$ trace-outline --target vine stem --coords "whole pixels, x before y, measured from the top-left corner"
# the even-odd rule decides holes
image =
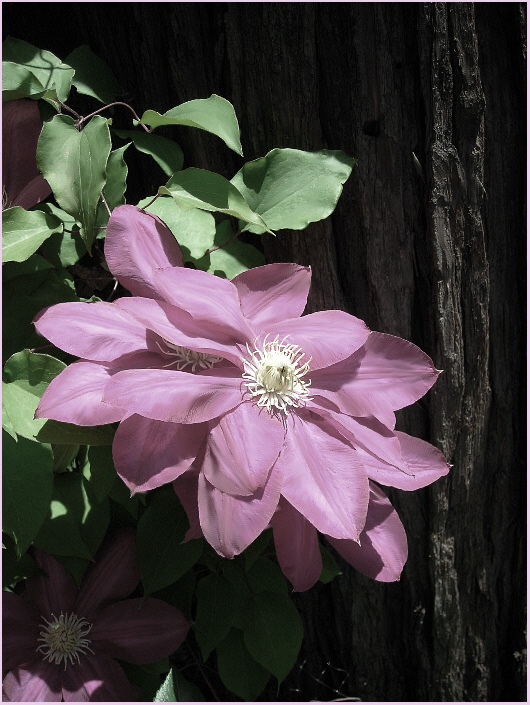
[[[201,673],[210,690],[214,697],[217,702],[221,702],[216,692],[206,674],[202,664],[197,657],[194,651],[188,642],[186,645]]]
[[[146,211],[144,210],[154,203],[160,196],[160,194],[156,194],[151,201],[141,208],[141,209],[144,213]]]
[[[220,249],[222,249],[228,245],[233,241],[240,235],[241,231],[242,230],[238,230],[231,238],[224,243],[219,246],[212,249],[207,252],[207,254],[210,254]]]
[[[92,117],[98,114],[107,109],[116,105],[120,105],[125,107],[130,110],[134,117],[142,127],[147,133],[151,133],[153,130],[142,123],[139,117],[131,106],[126,103],[120,101],[116,101],[105,106],[93,112],[86,116],[80,117],[77,123],[79,127],[85,122]]]

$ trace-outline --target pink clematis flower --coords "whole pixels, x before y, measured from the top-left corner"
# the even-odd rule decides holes
[[[3,196],[3,208],[14,206],[19,206],[27,209],[41,201],[51,194],[51,190],[48,184],[40,174],[37,167],[36,154],[37,144],[42,127],[42,122],[39,112],[37,102],[29,99],[18,99],[2,104],[2,148]]]
[[[94,565],[89,568],[78,590],[72,577],[53,556],[36,549],[33,554],[38,566],[45,574],[27,578],[23,595],[3,591],[3,669],[7,674],[3,681],[3,700],[14,702],[53,701],[108,701],[129,702],[137,699],[139,690],[129,682],[115,659],[137,664],[149,664],[166,657],[175,651],[186,637],[190,624],[177,609],[160,600],[152,598],[125,599],[136,587],[141,577],[135,549],[134,530],[122,529],[99,551]]]
[[[112,450],[117,471],[132,492],[146,491],[172,481],[187,510],[191,504],[179,486],[194,491],[201,530],[208,542],[228,559],[241,552],[272,522],[281,565],[292,565],[293,543],[287,526],[294,526],[317,573],[313,536],[317,530],[337,543],[337,549],[353,563],[363,562],[353,544],[361,541],[362,555],[377,574],[365,540],[380,557],[379,576],[399,573],[406,557],[406,544],[396,528],[397,516],[372,482],[409,490],[424,487],[449,471],[441,453],[425,442],[395,431],[395,411],[416,401],[430,389],[439,374],[429,357],[414,345],[399,338],[370,331],[362,321],[342,311],[325,311],[302,316],[310,285],[310,269],[293,264],[272,264],[246,271],[230,282],[200,271],[183,268],[179,248],[170,232],[159,220],[128,205],[114,210],[107,229],[105,252],[111,272],[134,296],[109,303],[64,303],[47,309],[34,321],[39,332],[57,346],[81,358],[52,381],[37,410],[37,416],[84,425],[120,422]],[[384,540],[400,551],[399,562],[385,557]],[[288,577],[299,586],[308,584],[292,568]],[[369,513],[379,518],[376,524],[366,518]],[[387,539],[372,540],[377,532]]]

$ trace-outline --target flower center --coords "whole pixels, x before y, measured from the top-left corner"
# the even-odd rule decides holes
[[[41,624],[42,630],[37,641],[44,643],[35,649],[41,652],[47,661],[60,665],[63,661],[65,670],[68,662],[73,663],[80,660],[79,655],[88,652],[94,653],[89,647],[91,641],[85,638],[93,626],[84,619],[77,617],[75,613],[65,614],[61,613],[59,619],[52,613],[52,622],[42,617],[45,624]]]
[[[285,344],[276,337],[272,342],[265,340],[261,349],[257,348],[252,352],[247,346],[250,358],[242,359],[245,371],[242,375],[249,394],[257,403],[258,407],[266,408],[268,412],[272,414],[278,411],[289,413],[290,409],[299,407],[311,398],[309,394],[310,380],[304,381],[303,377],[308,373],[310,360],[302,363],[304,354],[298,345]]]
[[[212,367],[223,358],[205,353],[196,352],[181,346],[175,345],[164,340],[164,344],[168,349],[164,349],[158,342],[156,343],[162,353],[176,359],[162,367],[167,367],[176,366],[176,370],[183,371],[187,366],[191,366],[191,372],[212,368]]]

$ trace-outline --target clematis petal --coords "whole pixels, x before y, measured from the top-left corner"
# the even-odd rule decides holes
[[[39,610],[41,615],[47,616],[51,613],[59,615],[61,611],[68,612],[72,610],[77,594],[77,587],[73,578],[59,561],[51,555],[34,547],[30,550],[37,565],[44,573],[29,577],[26,582],[26,594]]]
[[[119,282],[134,295],[157,299],[162,297],[153,279],[153,271],[158,268],[169,267],[183,267],[183,261],[180,248],[173,234],[159,218],[130,205],[123,205],[114,209],[111,215],[107,226],[104,250],[109,269]]]
[[[236,288],[230,281],[220,278],[199,270],[166,268],[158,270],[154,273],[157,288],[165,299],[175,306],[189,313],[196,321],[202,323],[206,332],[210,325],[235,335],[242,344],[252,341],[255,336],[247,321],[242,314]]]
[[[370,482],[370,499],[365,527],[360,537],[360,545],[353,541],[337,539],[325,536],[330,543],[348,563],[368,577],[383,582],[391,582],[399,580],[402,570],[407,558],[408,552],[406,533],[398,515],[383,492],[374,484]]]
[[[341,411],[352,416],[378,416],[384,409],[388,412],[400,409],[413,403],[423,396],[433,385],[439,374],[429,357],[413,344],[400,338],[384,334],[372,332],[363,347],[348,358],[329,368],[320,370],[312,375],[312,396],[321,396],[330,401]]]
[[[124,410],[102,403],[102,398],[105,386],[111,378],[109,366],[101,364],[81,361],[75,362],[67,367],[55,378],[51,382],[43,395],[35,413],[35,418],[49,419],[86,426],[102,425],[119,421],[125,414]]]
[[[249,319],[253,328],[257,329],[281,322],[286,319],[296,318],[302,315],[306,304],[311,282],[311,272],[310,267],[304,267],[290,263],[277,263],[254,268],[241,273],[232,280],[232,284],[236,287],[239,297],[242,311],[245,317]]]
[[[280,421],[261,410],[251,403],[243,403],[217,420],[210,432],[204,458],[201,463],[202,471],[210,483],[219,490],[235,495],[250,495],[265,484],[271,468],[276,461],[282,448],[284,437],[284,428]]]
[[[129,528],[123,528],[118,530],[100,547],[95,558],[95,562],[89,567],[82,581],[75,605],[75,612],[90,621],[91,617],[101,605],[111,600],[120,600],[128,597],[135,588],[140,580],[140,569],[136,549],[136,536],[134,530]]]
[[[123,670],[113,658],[104,653],[94,655],[87,653],[82,658],[80,663],[67,668],[63,675],[63,683],[62,694],[65,702],[137,702],[140,696],[140,688],[129,682]]]
[[[396,432],[396,435],[401,445],[402,454],[412,475],[407,478],[407,483],[403,482],[400,488],[406,490],[414,490],[427,486],[431,484],[441,477],[448,474],[450,467],[444,456],[437,448],[422,440],[401,432]]]
[[[192,470],[177,478],[173,483],[174,490],[186,513],[190,527],[185,535],[184,542],[193,539],[203,538],[203,533],[200,524],[198,504],[198,472],[193,467]]]
[[[294,591],[300,592],[310,589],[318,580],[322,571],[322,559],[319,547],[317,531],[298,511],[282,498],[277,511],[271,521],[277,558],[283,573],[292,583]]]
[[[53,663],[46,661],[40,655],[22,666],[14,669],[7,674],[3,681],[3,695],[2,700],[6,702],[60,702],[62,693],[61,685],[63,672]]]
[[[355,451],[337,432],[332,426],[307,410],[288,422],[285,444],[277,464],[281,467],[284,474],[282,494],[310,523],[323,533],[339,538],[357,539],[365,524],[369,495],[368,481],[364,468]]]
[[[180,475],[189,469],[197,454],[208,429],[206,424],[178,424],[152,420],[133,414],[121,423],[114,437],[112,452],[115,466],[118,473],[132,493],[147,491],[173,481]]]
[[[146,349],[146,327],[135,318],[113,303],[99,302],[91,303],[74,302],[56,304],[39,313],[34,320],[35,327],[39,333],[59,348],[77,357],[92,361],[109,362],[134,351]]]
[[[205,538],[222,557],[231,558],[240,553],[246,548],[267,528],[279,501],[282,475],[276,464],[273,468],[266,484],[249,497],[234,497],[217,489],[207,481],[203,474],[199,474],[198,497],[200,522]]]
[[[33,659],[35,655],[35,649],[40,629],[38,625],[40,614],[33,604],[17,594],[2,591],[2,666],[4,673]]]
[[[349,357],[365,342],[370,332],[364,322],[342,311],[333,310],[312,313],[300,318],[284,320],[279,323],[267,326],[262,329],[262,333],[268,334],[271,339],[277,336],[290,344],[298,345],[305,354],[304,362],[310,359],[311,379],[313,378],[313,372],[325,368]]]
[[[101,610],[94,619],[94,623],[90,635],[97,653],[101,651],[113,657],[130,663],[141,664],[153,663],[170,655],[179,647],[186,637],[191,625],[178,609],[161,600],[149,597],[144,597],[125,600],[108,606]]]
[[[237,365],[241,365],[240,354],[239,336],[234,336],[232,331],[210,325],[206,332],[203,325],[197,322],[186,312],[166,302],[137,297],[118,299],[115,304],[120,308],[129,313],[149,329],[168,342],[188,348],[198,352],[203,352],[225,358]],[[207,331],[207,337],[203,336]]]
[[[191,424],[198,423],[215,418],[237,406],[242,400],[241,389],[241,376],[238,369],[226,369],[212,370],[216,375],[194,374],[166,369],[128,370],[115,374],[105,388],[103,401],[119,408],[124,408],[130,413],[135,413],[155,420]]]

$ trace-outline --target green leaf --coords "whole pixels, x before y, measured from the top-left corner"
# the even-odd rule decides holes
[[[153,700],[155,702],[193,702],[198,701],[205,702],[205,699],[198,688],[193,684],[186,680],[177,669],[172,668]]]
[[[138,523],[137,536],[138,555],[140,562],[144,592],[148,595],[169,585],[179,579],[199,559],[202,552],[202,540],[190,541],[185,544],[181,543],[189,526],[187,517],[172,487],[161,490],[151,495],[151,502]]]
[[[65,102],[68,97],[74,72],[72,68],[64,63],[49,51],[39,49],[26,42],[9,36],[3,43],[3,60],[25,65],[49,93],[53,97],[57,97],[59,101]]]
[[[217,648],[217,662],[219,674],[224,685],[232,692],[245,701],[253,701],[258,697],[265,687],[270,677],[270,673],[253,658],[246,647],[241,631],[233,628]]]
[[[323,546],[319,544],[320,551],[322,558],[322,571],[319,580],[321,583],[326,584],[332,581],[337,576],[341,575],[341,570],[330,552]]]
[[[267,529],[262,532],[254,542],[248,546],[242,554],[245,562],[245,568],[247,572],[270,543],[271,539],[273,538],[272,529]]]
[[[26,67],[12,62],[2,61],[2,102],[31,97],[35,99],[42,96],[46,92],[44,87],[33,73]]]
[[[11,356],[4,367],[4,380],[2,386],[3,403],[13,428],[16,433],[28,439],[34,439],[46,422],[42,419],[34,419],[34,414],[41,397],[51,380],[57,376],[66,366],[64,363],[48,355],[33,353],[28,350],[24,350]]]
[[[225,278],[231,279],[250,268],[265,264],[264,255],[255,247],[242,241],[238,238],[234,239],[234,234],[229,220],[223,220],[217,226],[213,247],[218,248],[195,261],[195,266],[200,269]]]
[[[230,149],[243,156],[239,132],[239,127],[233,106],[230,102],[214,94],[207,99],[198,99],[186,102],[168,111],[162,115],[152,110],[147,110],[141,118],[141,122],[154,128],[163,125],[181,125],[195,127],[211,133],[221,138]]]
[[[75,75],[72,82],[79,93],[93,97],[103,103],[110,103],[116,100],[123,92],[118,81],[107,64],[91,50],[90,46],[84,45],[77,48],[66,57],[65,62],[75,70]]]
[[[27,553],[18,558],[15,543],[8,535],[4,533],[2,537],[3,548],[2,557],[2,583],[3,587],[11,586],[22,580],[39,573],[39,569],[29,554]]]
[[[81,132],[77,130],[72,119],[64,115],[56,115],[51,121],[44,123],[37,147],[37,163],[40,171],[49,184],[60,207],[77,220],[81,225],[81,236],[89,252],[95,236],[96,213],[101,193],[106,182],[106,167],[111,149],[110,133],[107,121],[99,116],[93,117]]]
[[[99,426],[83,427],[72,424],[50,420],[47,420],[38,431],[36,439],[41,442],[45,442],[55,444],[70,444],[100,446],[108,446],[112,444],[116,430],[113,424]]]
[[[274,149],[265,156],[248,163],[232,178],[231,183],[237,187],[252,209],[263,218],[269,229],[304,229],[310,223],[324,219],[332,213],[341,194],[343,185],[348,178],[356,161],[340,151],[323,150],[313,153],[291,149]],[[257,234],[265,231],[252,225],[243,228]]]
[[[56,233],[46,240],[41,249],[48,260],[58,269],[69,267],[77,263],[82,256],[86,253],[86,249],[80,236],[78,223],[73,217],[52,203],[39,203],[34,209],[48,213],[58,218],[63,224],[64,232],[60,233]]]
[[[253,564],[247,571],[247,577],[249,585],[255,594],[265,591],[287,596],[288,592],[288,586],[282,572],[276,563],[265,557],[259,556]]]
[[[128,172],[128,168],[123,156],[129,144],[122,147],[111,152],[107,163],[106,172],[106,181],[103,191],[104,198],[110,211],[119,206],[125,204],[125,199],[126,183]],[[109,218],[108,210],[103,201],[100,201],[97,208],[96,222],[95,227],[102,228],[108,224]]]
[[[160,197],[144,210],[159,217],[167,226],[176,238],[183,253],[184,261],[201,258],[209,248],[213,246],[216,230],[215,221],[213,216],[208,212],[199,209],[185,210],[181,209],[171,197]],[[144,208],[153,198],[146,198],[138,203],[138,208]]]
[[[4,283],[26,275],[33,275],[48,270],[53,269],[53,265],[38,254],[35,254],[23,262],[19,263],[12,262],[10,263],[6,263],[2,268],[2,277]]]
[[[85,472],[85,478],[87,474],[97,500],[101,501],[108,496],[117,478],[117,474],[113,462],[111,446],[91,446],[88,450],[88,459],[89,463]]]
[[[3,432],[2,475],[3,513],[3,530],[12,537],[16,545],[17,555],[22,556],[34,540],[48,513],[52,491],[53,474],[52,470],[53,458],[51,448],[22,438],[16,442],[7,434]]]
[[[53,468],[54,473],[60,473],[66,471],[72,464],[78,455],[80,449],[80,445],[70,444],[57,444],[52,447],[54,457]]]
[[[202,657],[205,662],[212,651],[226,636],[233,625],[239,600],[239,596],[232,583],[220,575],[211,574],[200,580],[197,584],[196,592],[197,604],[197,612],[194,626],[195,636],[201,650]]]
[[[21,262],[27,259],[54,233],[61,231],[63,227],[61,221],[54,216],[37,211],[27,211],[20,207],[16,206],[2,211],[2,262],[14,261]]]
[[[166,185],[159,188],[159,194],[164,195],[171,195],[180,207],[186,210],[194,208],[199,208],[204,210],[224,213],[235,217],[258,226],[268,231],[267,226],[258,214],[252,211],[238,189],[222,176],[213,172],[195,168],[189,168],[173,175]]]
[[[123,139],[131,140],[138,151],[151,156],[164,172],[169,177],[182,169],[184,158],[182,150],[178,144],[169,139],[142,131],[126,130],[114,130],[115,134]]]
[[[248,650],[255,660],[275,676],[279,682],[283,681],[295,664],[303,637],[303,626],[299,615],[292,601],[285,595],[269,592],[261,592],[252,597],[248,604],[247,621],[244,631],[244,642]]]

